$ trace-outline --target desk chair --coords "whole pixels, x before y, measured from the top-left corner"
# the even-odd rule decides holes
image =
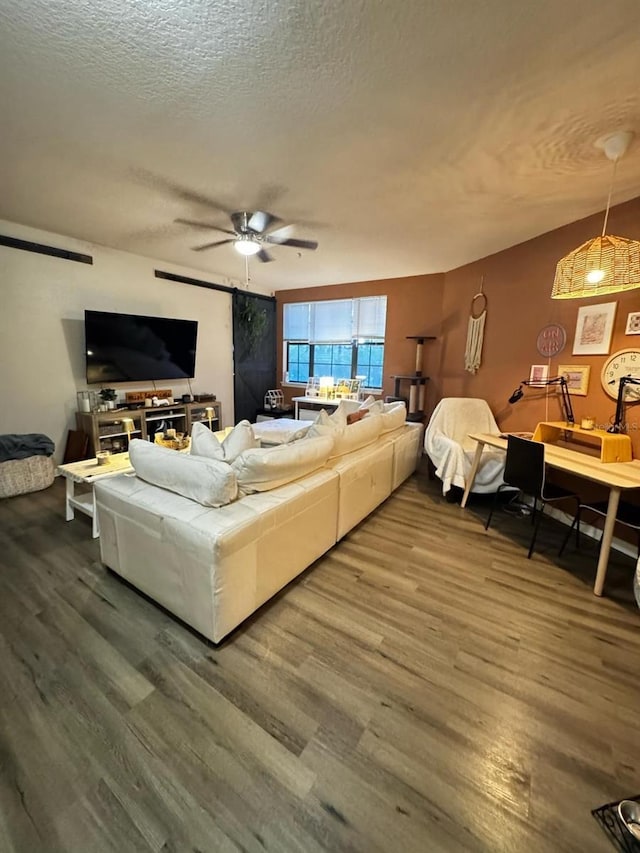
[[[602,517],[606,517],[608,505],[608,501],[597,501],[590,503],[579,503],[578,509],[571,526],[567,533],[560,549],[559,554],[561,556],[568,542],[572,532],[575,526],[576,532],[576,549],[579,549],[580,539],[580,523],[582,511],[587,510],[594,512]],[[640,507],[627,502],[621,501],[619,504],[616,517],[616,522],[626,526],[636,531],[638,538],[638,559],[640,562]],[[604,532],[604,528],[600,540]]]
[[[499,493],[503,488],[514,487],[534,498],[532,520],[533,530],[527,557],[531,558],[534,548],[540,523],[546,504],[569,498],[575,500],[577,508],[580,504],[578,495],[560,486],[545,482],[544,444],[509,434],[508,439],[504,477],[504,484],[499,486],[494,498],[490,512],[485,525],[485,531],[489,528],[497,502]],[[538,501],[542,504],[538,510]]]

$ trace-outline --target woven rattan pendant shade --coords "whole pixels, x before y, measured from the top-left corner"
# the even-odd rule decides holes
[[[634,136],[632,131],[617,131],[599,140],[596,144],[614,164],[601,236],[587,241],[558,261],[551,297],[557,299],[585,298],[610,294],[640,288],[640,241],[605,234],[606,233],[617,163],[627,150]]]
[[[589,240],[564,257],[558,262],[551,297],[557,299],[584,298],[626,291],[640,287],[640,242],[611,235],[607,235]],[[597,270],[604,272],[603,280],[593,283],[586,280],[587,273]]]

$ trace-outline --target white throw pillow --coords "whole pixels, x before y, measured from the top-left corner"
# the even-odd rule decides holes
[[[404,402],[400,401],[396,401],[388,404],[384,404],[382,416],[382,432],[385,433],[403,426],[406,420],[406,406]]]
[[[374,400],[368,407],[368,415],[382,415],[384,411],[384,404],[382,400]]]
[[[376,399],[371,395],[369,395],[360,405],[359,407],[363,409],[365,408],[368,409],[372,404],[376,402]]]
[[[137,476],[144,481],[176,493],[208,507],[218,507],[231,503],[238,495],[238,486],[235,474],[230,465],[222,461],[194,456],[159,446],[140,439],[135,439],[130,442],[129,454],[130,460]]]
[[[241,494],[248,494],[270,490],[304,476],[321,467],[326,461],[334,443],[330,436],[320,436],[315,438],[309,438],[290,444],[281,445],[269,448],[250,449],[243,452],[233,463],[231,467],[235,473]]]
[[[330,458],[344,455],[374,442],[381,433],[382,426],[380,414],[375,416],[368,416],[355,423],[351,424],[333,434],[334,441],[333,448],[330,454]]]
[[[337,421],[339,418],[341,422],[344,415],[344,421],[346,424],[346,417],[351,414],[359,410],[361,404],[356,400],[341,399],[332,416],[332,420]]]
[[[337,431],[346,427],[346,415],[345,415],[343,424],[339,424],[331,418],[325,410],[321,410],[313,423],[306,433],[306,437],[309,438],[332,436]]]
[[[203,423],[194,423],[192,430],[191,455],[232,463],[243,450],[259,447],[259,443],[254,434],[252,426],[246,419],[239,422],[225,438],[221,444],[215,436]]]

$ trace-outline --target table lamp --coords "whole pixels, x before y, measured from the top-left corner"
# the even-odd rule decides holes
[[[208,420],[209,428],[211,431],[212,429],[212,421],[214,413],[214,408],[212,407],[206,407],[205,410],[205,414]]]
[[[624,432],[623,426],[624,408],[624,398],[626,386],[631,384],[640,385],[640,378],[629,374],[620,378],[619,383],[614,424],[608,428],[607,432],[614,433],[620,433]],[[608,384],[614,384],[616,380],[614,379]]]
[[[131,439],[131,433],[133,429],[134,425],[133,419],[125,416],[122,420],[122,424],[124,428],[127,435],[127,449],[128,451]]]
[[[563,411],[567,425],[572,426],[576,423],[568,389],[568,385],[565,376],[559,376],[548,379],[528,380],[527,379],[521,380],[519,387],[515,389],[508,401],[511,404],[518,402],[524,395],[523,386],[541,387],[553,385],[560,385]]]

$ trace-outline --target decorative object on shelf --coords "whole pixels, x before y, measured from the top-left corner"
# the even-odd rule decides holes
[[[532,387],[544,387],[548,379],[549,370],[549,366],[544,364],[540,365],[531,365],[528,384]]]
[[[541,329],[538,335],[536,345],[538,353],[544,357],[553,358],[559,355],[566,345],[566,329],[561,325],[553,323],[547,325]]]
[[[567,390],[570,395],[587,396],[590,374],[590,366],[582,365],[558,365],[558,374],[564,376],[567,382]]]
[[[581,307],[578,312],[575,335],[572,353],[576,355],[605,355],[609,353],[611,339],[617,303],[611,302]]]
[[[190,437],[182,433],[178,433],[174,430],[168,430],[163,433],[159,432],[154,435],[154,443],[173,450],[186,450],[190,445]],[[169,435],[170,432],[174,432],[172,436]]]
[[[611,355],[605,362],[601,371],[601,382],[603,390],[613,399],[617,399],[620,380],[626,376],[640,377],[640,347],[620,350]],[[636,401],[640,400],[640,391],[630,388],[627,393]]]
[[[305,396],[310,397],[315,397],[319,396],[319,377],[310,376],[307,381],[305,392]]]
[[[469,317],[467,338],[465,350],[465,360],[464,369],[468,372],[475,374],[481,365],[481,360],[488,301],[484,291],[484,276],[482,276],[479,290],[472,298]]]
[[[98,450],[96,453],[96,462],[98,466],[102,466],[108,464],[110,460],[110,455],[111,455],[109,450]]]
[[[593,430],[595,427],[595,421],[594,417],[590,416],[583,416],[580,423],[581,429],[586,430]]]
[[[547,378],[543,380],[536,380],[532,382],[529,380],[521,380],[519,387],[514,391],[508,400],[508,404],[514,404],[524,397],[523,386],[544,387],[546,386],[559,385],[561,395],[563,411],[566,423],[571,426],[575,424],[575,419],[573,410],[567,387],[567,381],[564,376],[558,376],[551,378]]]
[[[264,410],[280,410],[284,408],[284,395],[281,389],[272,389],[267,391],[264,397],[263,406]]]
[[[627,320],[625,332],[626,335],[640,335],[640,312],[630,312],[627,317]]]
[[[606,231],[617,164],[618,160],[625,154],[633,137],[633,132],[621,131],[607,136],[595,143],[613,163],[612,175],[601,236],[587,241],[558,262],[551,297],[557,299],[584,298],[626,291],[640,287],[640,242],[611,235],[606,235]]]
[[[106,405],[107,409],[114,409],[117,398],[117,392],[113,389],[110,388],[100,389],[99,395],[100,397]]]
[[[132,418],[128,417],[124,417],[122,420],[122,424],[125,430],[127,437],[127,448],[128,450],[131,440],[131,433],[134,428],[134,422]]]
[[[206,407],[205,410],[205,414],[208,421],[210,431],[211,429],[212,431],[212,420],[214,417],[214,408],[212,407]]]
[[[125,401],[128,403],[140,403],[146,406],[146,400],[158,396],[158,389],[148,389],[150,390],[134,391],[129,391],[125,393]],[[173,393],[172,389],[163,389],[165,388],[159,390],[163,397],[173,399]]]
[[[77,410],[86,413],[96,411],[98,410],[98,396],[95,391],[87,390],[77,391]]]

